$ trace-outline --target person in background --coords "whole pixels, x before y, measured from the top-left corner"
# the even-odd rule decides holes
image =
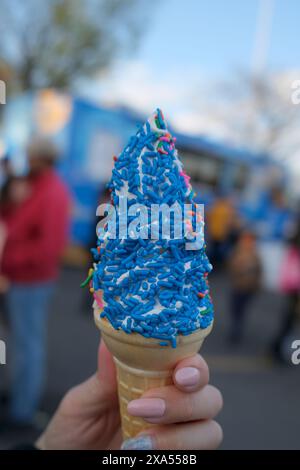
[[[210,252],[209,257],[215,268],[222,265],[222,263],[230,250],[234,236],[239,227],[239,220],[235,209],[230,197],[221,194],[216,200],[208,211],[207,216],[207,226],[209,241],[209,250]]]
[[[299,217],[292,235],[289,240],[285,256],[283,260],[280,276],[280,289],[286,297],[286,306],[283,315],[281,326],[272,346],[273,357],[281,362],[285,362],[284,353],[284,344],[289,335],[291,334],[300,316],[300,221]]]
[[[269,217],[271,234],[273,239],[281,240],[286,239],[292,227],[293,223],[293,218],[287,201],[287,197],[283,189],[279,188],[273,188],[271,195],[271,205],[268,212],[269,212],[268,217]]]
[[[70,199],[67,189],[55,171],[54,166],[58,156],[57,149],[51,141],[37,137],[30,142],[27,151],[29,167],[28,189],[18,187],[20,199],[11,202],[2,215],[1,222],[6,232],[6,242],[3,249],[2,274],[8,281],[10,286],[7,296],[7,307],[11,333],[12,379],[10,409],[8,420],[12,426],[32,425],[42,392],[44,378],[47,316],[50,301],[58,274],[62,254],[67,243],[70,211]]]
[[[241,233],[236,246],[231,254],[228,264],[228,269],[232,287],[230,304],[231,310],[231,324],[229,336],[230,343],[238,344],[242,339],[245,320],[245,314],[249,303],[259,288],[261,281],[262,268],[259,256],[256,247],[256,242],[254,234],[249,231],[245,231]]]
[[[3,251],[6,241],[7,233],[4,225],[0,225],[0,264],[1,266],[2,254],[3,256]],[[8,282],[5,276],[2,275],[0,271],[0,296],[5,293],[8,289]],[[0,302],[0,306],[2,303],[3,302]]]
[[[13,217],[15,210],[29,197],[30,193],[30,184],[27,177],[10,176],[9,180],[9,184],[6,185],[5,191],[5,195],[1,198],[0,203],[0,215],[2,218],[9,217]]]
[[[14,175],[13,169],[12,167],[10,158],[8,154],[3,154],[0,160],[0,204],[4,202],[7,198],[10,182]]]
[[[8,222],[9,218],[13,216],[16,209],[29,197],[30,191],[30,186],[26,177],[17,177],[11,171],[1,191],[0,208],[0,220],[5,220]],[[5,296],[9,287],[9,281],[2,273],[1,265],[3,252],[7,236],[7,231],[5,225],[0,225],[0,309],[2,314],[3,312],[5,323],[7,320],[6,316]]]

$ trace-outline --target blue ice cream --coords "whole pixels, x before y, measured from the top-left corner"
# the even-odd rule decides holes
[[[111,192],[111,212],[115,212],[116,217],[109,216],[103,227],[98,227],[98,247],[92,250],[94,257],[94,267],[90,274],[90,286],[101,311],[100,315],[108,320],[115,329],[123,329],[127,334],[138,333],[145,337],[156,338],[163,345],[171,344],[175,348],[177,335],[189,335],[199,328],[204,329],[210,326],[213,320],[213,306],[209,291],[207,276],[212,268],[206,255],[203,237],[203,219],[199,222],[199,209],[193,198],[194,194],[175,147],[175,140],[168,130],[162,112],[158,109],[130,140],[121,154],[116,158],[111,180],[108,185]],[[174,215],[165,216],[159,210],[158,217],[153,222],[153,208],[163,205],[170,207],[175,204],[179,212],[185,215],[179,227]],[[138,215],[144,214],[143,222],[137,224],[131,210],[140,205]],[[163,222],[169,224],[170,233],[165,237]],[[125,207],[127,213],[126,220],[121,213]],[[179,237],[175,233],[178,227],[182,229]],[[189,249],[193,241],[197,249]],[[114,234],[112,228],[112,222],[115,222]],[[188,207],[188,220],[186,216],[186,207]],[[198,221],[198,232],[194,228]],[[199,226],[202,232],[199,237]]]

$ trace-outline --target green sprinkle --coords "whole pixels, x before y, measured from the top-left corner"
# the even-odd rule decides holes
[[[89,283],[91,280],[93,276],[93,272],[91,273],[90,273],[86,279],[80,286],[82,288],[86,287]]]

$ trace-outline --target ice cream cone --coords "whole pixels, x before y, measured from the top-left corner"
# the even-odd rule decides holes
[[[130,416],[127,412],[127,406],[130,401],[138,398],[148,389],[160,387],[170,384],[172,381],[172,373],[175,366],[180,360],[193,355],[199,351],[205,338],[210,332],[212,328],[212,324],[205,329],[199,329],[187,336],[179,335],[177,338],[177,347],[173,348],[170,346],[161,346],[158,339],[151,338],[147,338],[137,333],[128,334],[121,330],[114,329],[110,323],[105,319],[100,318],[101,309],[95,304],[94,307],[94,317],[96,325],[100,329],[102,337],[109,350],[113,355],[117,370],[118,390],[123,434],[124,440],[133,437],[151,425],[146,423],[143,419]]]
[[[127,412],[127,405],[131,400],[139,398],[145,391],[172,383],[172,373],[178,361],[197,353],[212,327],[214,310],[207,277],[212,268],[205,251],[203,218],[194,199],[194,192],[175,146],[175,139],[170,133],[161,110],[157,109],[130,140],[121,153],[114,157],[114,167],[108,187],[110,194],[109,219],[97,224],[97,247],[92,249],[95,263],[83,285],[88,285],[95,299],[94,308],[95,321],[109,350],[113,355],[117,370],[120,407],[124,438],[131,438],[149,426],[144,420],[130,416]],[[131,209],[138,204],[137,217],[131,216]],[[173,215],[165,213],[166,205],[172,212],[174,205],[177,209]],[[158,210],[158,217],[153,217],[154,205]],[[103,308],[105,314],[104,319],[100,317]]]

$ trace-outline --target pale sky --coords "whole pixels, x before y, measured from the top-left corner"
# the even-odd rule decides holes
[[[300,70],[300,51],[298,45],[298,32],[300,17],[300,0],[156,0],[156,7],[151,5],[152,12],[146,32],[141,41],[139,49],[127,59],[115,64],[108,76],[104,77],[92,88],[88,92],[98,99],[122,103],[149,112],[157,106],[162,107],[175,121],[179,121],[178,115],[186,116],[196,98],[199,102],[206,101],[219,83],[235,75],[242,70],[254,70],[255,64],[263,62],[267,70],[271,70],[275,73]]]
[[[220,139],[230,139],[233,129],[229,129],[226,121],[218,123],[211,114],[218,106],[224,82],[234,78],[241,72],[252,73],[257,70],[279,76],[282,87],[282,93],[289,97],[292,81],[300,77],[300,52],[298,37],[300,17],[300,0],[156,0],[156,7],[151,5],[151,15],[146,32],[137,51],[116,64],[107,76],[100,78],[94,86],[88,85],[85,94],[100,102],[122,104],[149,114],[158,106],[162,108],[167,119],[181,131],[197,134],[201,133]]]

